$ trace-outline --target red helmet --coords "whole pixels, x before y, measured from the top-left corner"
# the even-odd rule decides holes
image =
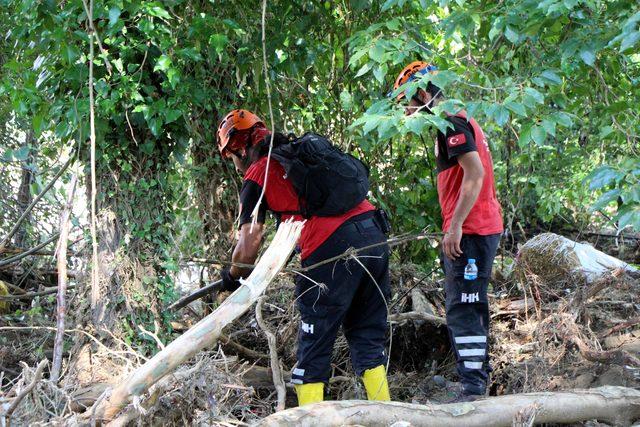
[[[394,91],[407,82],[413,80],[415,75],[417,74],[421,76],[427,73],[436,73],[437,67],[433,65],[426,62],[420,61],[414,61],[405,67],[400,73],[395,81],[394,86]],[[405,97],[404,91],[397,95],[396,100],[399,101]]]
[[[217,133],[218,137],[218,147],[220,152],[223,157],[230,157],[230,152],[244,151],[249,140],[249,136],[247,132],[245,138],[233,138],[234,134],[240,131],[250,130],[257,125],[265,126],[263,121],[257,116],[249,111],[240,109],[236,109],[228,113],[219,124]]]

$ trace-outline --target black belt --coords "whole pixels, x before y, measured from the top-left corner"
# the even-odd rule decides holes
[[[346,221],[340,228],[345,231],[350,229],[361,232],[374,227],[379,228],[373,217],[373,210],[356,216]]]

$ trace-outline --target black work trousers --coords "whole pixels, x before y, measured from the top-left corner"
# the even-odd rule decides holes
[[[454,260],[450,260],[442,254],[441,259],[445,275],[446,309],[446,317],[451,343],[456,356],[457,370],[466,393],[484,395],[490,370],[488,347],[487,345],[489,328],[489,309],[487,291],[493,263],[500,239],[500,234],[485,236],[464,234],[461,240],[462,255]],[[464,271],[470,257],[475,259],[478,270],[477,280],[464,280]]]
[[[298,335],[297,364],[292,371],[293,384],[328,382],[331,373],[330,364],[334,343],[341,325],[349,345],[352,363],[356,374],[361,375],[366,370],[386,363],[385,347],[387,322],[386,304],[390,296],[389,272],[388,267],[389,247],[385,244],[353,254],[357,260],[350,257],[327,263],[303,273],[309,278],[298,276],[296,283],[297,306],[302,317]],[[374,220],[371,211],[350,219],[339,227],[324,243],[302,262],[303,268],[344,253],[348,248],[358,248],[385,241],[386,237]]]

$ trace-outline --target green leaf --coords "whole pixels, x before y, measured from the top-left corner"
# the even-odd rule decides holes
[[[222,34],[212,34],[210,37],[209,42],[211,46],[215,49],[218,54],[222,53],[224,50],[229,41],[226,35]]]
[[[494,115],[496,122],[499,126],[504,126],[507,122],[509,118],[509,112],[507,108],[505,106],[501,105],[497,105],[495,110]]]
[[[28,159],[30,149],[29,146],[24,145],[26,146],[22,146],[18,149],[13,151],[13,159],[17,161],[24,161]]]
[[[343,90],[340,94],[340,101],[342,108],[346,111],[351,111],[353,106],[353,99],[351,94],[345,89],[343,89]]]
[[[635,202],[636,203],[640,203],[640,185],[631,185],[629,189],[623,191],[621,196],[623,200],[624,203],[627,204]]]
[[[363,127],[363,130],[364,134],[368,134],[369,132],[377,127],[380,122],[382,118],[382,116],[376,115],[375,116],[371,116],[367,117],[365,124]]]
[[[547,83],[559,85],[562,83],[562,79],[554,72],[550,70],[545,70],[547,71],[542,72],[541,75]]]
[[[124,68],[122,58],[117,58],[112,61],[117,70],[122,74],[123,72],[124,74]]]
[[[528,115],[527,114],[525,106],[517,102],[512,101],[505,104],[506,107],[513,112],[519,115],[520,116],[525,117]]]
[[[392,7],[398,0],[387,0],[383,5],[381,9],[381,12],[384,12]]]
[[[374,43],[376,44],[370,48],[368,53],[370,58],[375,61],[379,63],[381,63],[385,61],[385,50],[381,43],[378,40],[378,42]]]
[[[379,83],[384,83],[384,79],[387,73],[387,69],[386,65],[383,64],[375,68],[373,72],[374,76]]]
[[[417,135],[422,135],[423,131],[425,127],[428,123],[425,119],[423,114],[413,114],[405,119],[405,127],[411,132]]]
[[[599,134],[599,138],[605,138],[613,132],[613,130],[612,126],[603,126],[600,130]]]
[[[79,57],[80,53],[76,47],[72,45],[66,44],[63,48],[63,57],[68,64],[73,64],[75,60]]]
[[[170,19],[171,17],[169,13],[163,8],[160,6],[156,5],[149,8],[149,14],[153,16],[166,19]]]
[[[452,71],[446,70],[442,70],[435,74],[429,74],[422,78],[425,79],[430,79],[431,82],[437,86],[444,89],[454,81],[458,80],[458,75]]]
[[[41,113],[34,115],[32,122],[33,126],[33,129],[36,135],[36,136],[40,135],[45,128],[46,126],[46,121],[44,115]]]
[[[164,111],[165,123],[171,123],[178,119],[182,114],[182,111],[178,110],[172,110],[168,109]]]
[[[372,63],[367,63],[359,69],[355,76],[356,78],[361,76],[365,74],[371,69],[372,65]]]
[[[640,230],[640,209],[631,209],[619,212],[619,213],[615,218],[618,222],[618,228],[622,229],[629,226],[637,231]]]
[[[631,33],[630,33],[624,37],[620,47],[620,52],[623,52],[633,47],[640,39],[640,31],[636,31]]]
[[[568,114],[563,112],[557,112],[552,115],[556,123],[568,128],[572,126],[573,125],[573,121],[572,120]]]
[[[556,135],[556,123],[553,121],[546,119],[542,120],[542,125],[547,134],[549,134],[555,137]]]
[[[620,189],[613,189],[605,193],[591,206],[590,211],[597,211],[603,209],[611,203],[617,200],[620,194]]]
[[[609,185],[615,182],[620,178],[622,174],[609,166],[605,165],[598,168],[591,173],[586,179],[590,181],[589,188],[592,190],[599,189]]]
[[[108,27],[113,27],[117,22],[121,14],[121,10],[117,7],[112,7],[109,11],[109,22]]]
[[[546,132],[545,130],[542,126],[536,125],[532,127],[531,132],[531,136],[533,140],[536,144],[540,146],[544,144],[546,137]]]
[[[505,30],[505,36],[511,43],[515,44],[519,41],[520,35],[514,30],[513,30],[511,26],[507,26]]]
[[[586,65],[593,66],[595,62],[596,57],[594,52],[590,50],[584,50],[580,52],[580,57]]]
[[[483,104],[482,102],[469,102],[467,105],[466,109],[468,118],[476,117],[476,111],[478,111],[482,108]]]
[[[489,39],[492,41],[499,35],[503,32],[502,31],[498,26],[494,25],[489,32]]]
[[[166,55],[163,54],[157,59],[156,64],[154,68],[154,71],[166,71],[171,67],[172,63],[171,58],[170,58]]]
[[[532,98],[535,102],[535,103],[542,104],[544,103],[544,96],[537,90],[533,88],[529,87],[528,87],[524,89],[525,94]]]
[[[155,116],[157,117],[151,117],[148,121],[149,127],[153,135],[157,137],[160,135],[162,129],[162,125],[163,125],[162,121],[159,117]]]
[[[521,147],[526,146],[531,140],[531,133],[532,129],[531,125],[526,125],[521,128],[521,131],[519,136],[518,145]]]

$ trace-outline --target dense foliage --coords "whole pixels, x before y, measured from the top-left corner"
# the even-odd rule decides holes
[[[492,147],[500,196],[509,232],[519,227],[581,227],[593,223],[640,229],[640,179],[638,102],[640,98],[640,12],[634,0],[568,0],[446,1],[407,0],[297,1],[268,1],[266,47],[276,129],[297,133],[312,129],[321,132],[366,160],[372,168],[373,199],[391,213],[396,233],[438,228],[440,223],[434,176],[433,129],[446,127],[441,114],[463,108],[483,126]],[[97,142],[98,206],[116,212],[122,250],[150,267],[156,273],[144,279],[160,305],[173,298],[170,275],[181,259],[194,255],[227,256],[236,213],[238,176],[216,155],[215,130],[222,113],[240,105],[269,120],[261,37],[261,11],[257,2],[104,0],[92,3],[75,0],[0,0],[0,120],[3,124],[2,176],[12,167],[34,168],[32,151],[38,150],[39,170],[56,163],[61,151],[75,146],[87,172],[89,155],[89,78],[90,44],[94,44],[93,64]],[[407,117],[389,94],[396,75],[405,64],[418,58],[438,65],[439,73],[403,87],[411,92],[432,80],[444,89],[448,100],[436,108],[436,114]],[[398,257],[426,262],[434,259],[434,248],[417,245],[400,250]],[[20,212],[4,211],[0,230],[4,235]],[[32,134],[31,143],[15,143],[9,136]],[[15,191],[9,179],[0,189],[4,198]],[[141,322],[151,322],[140,312]]]

